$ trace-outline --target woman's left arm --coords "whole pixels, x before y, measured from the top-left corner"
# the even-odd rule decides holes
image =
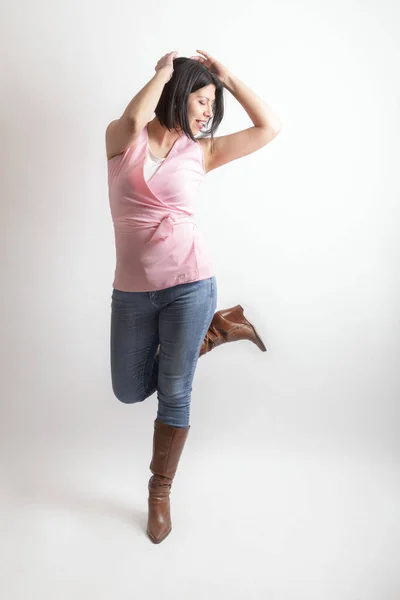
[[[204,65],[217,76],[226,89],[228,89],[244,108],[255,126],[227,135],[215,137],[213,144],[209,138],[200,139],[205,155],[206,173],[227,163],[255,152],[273,140],[282,129],[282,123],[278,117],[263,100],[237,77],[230,72],[225,66],[203,50],[196,50],[204,56],[196,56],[190,57]]]

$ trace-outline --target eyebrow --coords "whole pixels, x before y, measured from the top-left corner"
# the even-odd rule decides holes
[[[208,99],[206,100],[211,100],[206,96],[200,95],[202,96],[198,96],[201,97]],[[215,99],[212,101],[215,102]]]

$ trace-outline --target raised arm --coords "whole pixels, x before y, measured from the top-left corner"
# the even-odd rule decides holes
[[[171,77],[173,72],[173,62],[176,52],[172,52],[167,54],[159,60],[155,68],[157,72],[152,78],[135,96],[129,103],[120,118],[113,121],[109,124],[106,130],[106,145],[107,159],[111,159],[114,156],[121,153],[134,144],[143,128],[148,122],[152,116],[158,103],[164,87]]]
[[[254,152],[267,144],[275,138],[282,129],[282,122],[267,104],[257,94],[219,62],[206,52],[198,50],[206,57],[195,57],[217,75],[224,86],[241,104],[255,126],[228,135],[215,137],[213,147],[211,147],[211,140],[206,138],[200,140],[205,151],[206,171],[209,171],[229,162]]]

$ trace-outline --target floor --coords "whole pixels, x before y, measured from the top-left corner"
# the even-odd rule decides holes
[[[139,598],[230,600],[397,600],[400,596],[398,494],[394,470],[388,460],[330,451],[318,453],[313,445],[294,440],[291,446],[280,444],[280,436],[252,436],[250,432],[215,431],[192,427],[171,494],[173,530],[163,543],[155,546],[146,536],[150,420],[136,423],[136,440],[102,429],[93,432],[89,441],[79,430],[74,437],[70,429],[41,436],[11,437],[3,447],[1,469],[1,589],[6,600],[128,599]]]

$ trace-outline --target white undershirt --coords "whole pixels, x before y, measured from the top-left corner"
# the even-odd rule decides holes
[[[166,157],[162,158],[155,155],[150,149],[149,144],[147,144],[147,150],[146,155],[143,172],[146,183],[153,175],[160,166]]]

